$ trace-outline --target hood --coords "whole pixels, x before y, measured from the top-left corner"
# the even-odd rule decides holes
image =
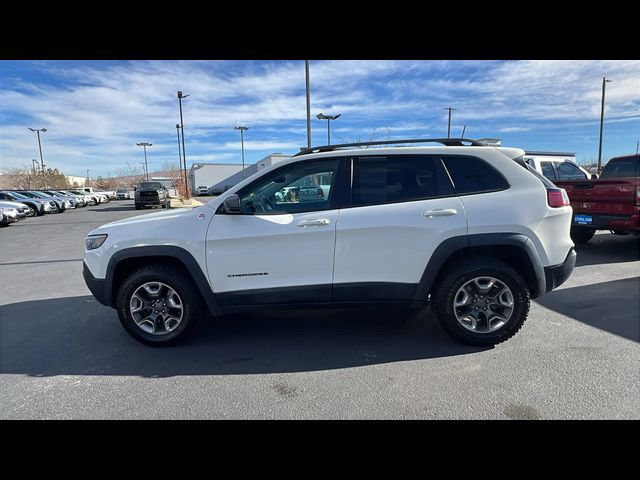
[[[26,206],[24,203],[17,202],[13,201],[4,200],[0,200],[0,207],[12,208],[21,209]]]
[[[164,210],[157,212],[141,215],[109,223],[101,226],[96,229],[96,232],[103,229],[109,229],[115,227],[128,227],[138,225],[142,226],[151,222],[155,224],[162,222],[168,222],[176,218],[185,216],[198,215],[195,211],[201,209],[201,207],[191,209],[183,208],[172,210]]]

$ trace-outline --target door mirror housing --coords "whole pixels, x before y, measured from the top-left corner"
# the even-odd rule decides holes
[[[233,194],[224,199],[223,205],[225,213],[233,214],[237,214],[241,212],[240,205],[240,198],[237,194]]]

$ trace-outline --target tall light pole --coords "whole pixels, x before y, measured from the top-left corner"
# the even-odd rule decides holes
[[[185,195],[188,199],[189,195],[189,191],[188,186],[186,182],[187,177],[186,172],[186,156],[184,136],[184,127],[182,107],[182,99],[190,96],[190,94],[184,95],[182,91],[177,91],[177,97],[179,101],[180,115],[180,126],[182,133],[182,146],[184,167],[185,189]]]
[[[307,147],[310,148],[311,146],[311,122],[310,99],[310,91],[309,68],[309,61],[305,59],[305,65],[306,87],[306,103],[307,125]]]
[[[601,108],[600,127],[599,151],[598,156],[598,173],[600,173],[601,169],[602,152],[603,132],[604,112],[605,96],[605,92],[606,84],[613,81],[605,78],[607,77],[603,77],[602,88]]]
[[[152,146],[152,143],[144,142],[140,142],[135,145],[142,146],[144,150],[145,162],[146,180],[149,182],[147,157],[146,148]]]
[[[329,115],[325,115],[321,113],[319,113],[316,117],[321,120],[327,119],[327,124],[328,132],[327,130],[328,140],[328,145],[330,145],[330,121],[338,119],[341,115],[342,114],[338,114],[333,116]]]
[[[457,110],[455,109],[450,106],[444,109],[447,110],[448,110],[448,127],[447,138],[452,138],[450,137],[451,125],[451,121],[452,111]]]
[[[87,170],[87,179],[86,184],[88,184],[90,180],[89,174],[90,170],[88,168]]]
[[[42,175],[44,179],[45,173],[45,165],[44,163],[42,150],[40,136],[40,132],[46,132],[47,130],[46,128],[38,129],[28,128],[30,131],[38,133],[37,134],[38,143],[39,147],[40,159],[40,163],[42,170]]]
[[[179,169],[183,172],[182,155],[181,157],[180,142],[180,124],[176,124],[177,138],[178,145],[179,163]],[[183,177],[184,181],[185,195],[186,195],[187,184],[186,183],[187,181],[186,176],[181,173],[182,178]]]
[[[242,126],[238,126],[234,127],[234,130],[239,130],[241,134],[241,142],[242,160],[243,180],[245,177],[244,171],[245,169],[244,146],[243,135],[244,131],[248,130],[249,128],[250,127]]]

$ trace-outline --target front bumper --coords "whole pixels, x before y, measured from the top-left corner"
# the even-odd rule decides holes
[[[107,285],[105,279],[99,279],[95,278],[89,269],[86,263],[83,261],[83,276],[86,284],[89,289],[98,302],[106,306],[112,307],[111,300],[107,292]]]
[[[577,255],[575,250],[572,247],[563,263],[554,266],[544,267],[546,286],[546,294],[564,283],[571,275],[575,266]]]

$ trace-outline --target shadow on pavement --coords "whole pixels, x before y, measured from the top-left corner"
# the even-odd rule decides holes
[[[624,236],[611,234],[598,234],[586,244],[579,244],[576,246],[577,256],[576,267],[588,265],[616,263],[625,262],[640,261],[640,236],[636,236],[628,235]]]
[[[130,204],[124,205],[114,206],[90,209],[89,211],[96,212],[109,212],[126,211],[135,210],[133,203],[128,203]]]
[[[570,288],[555,290],[536,300],[538,304],[589,325],[640,343],[640,277],[626,279]]]
[[[313,371],[466,354],[486,350],[480,347],[465,346],[449,338],[441,329],[428,309],[418,313],[390,306],[345,311],[329,310],[269,312],[229,315],[212,322],[202,318],[192,338],[183,345],[167,348],[147,347],[131,339],[121,326],[114,310],[100,305],[90,296],[84,296],[17,303],[0,307],[0,372],[36,376],[73,375],[128,375],[148,377],[165,377],[183,375],[223,375]]]

